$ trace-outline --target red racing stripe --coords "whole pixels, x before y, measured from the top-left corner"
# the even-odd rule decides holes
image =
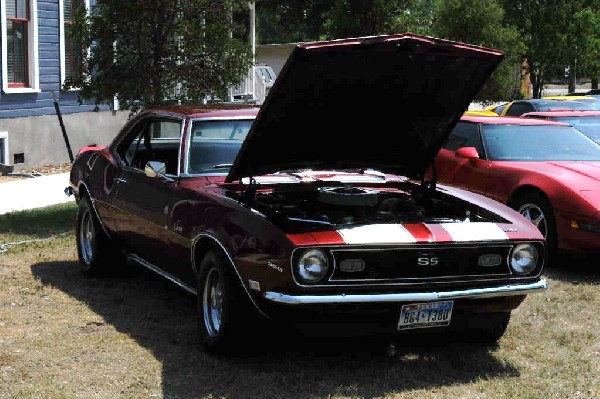
[[[299,246],[316,245],[335,245],[346,244],[340,234],[336,231],[321,231],[323,232],[318,232],[295,234],[288,234],[287,236],[294,244]]]
[[[454,241],[450,234],[439,224],[426,224],[426,226],[430,231],[433,237],[431,242],[454,242]]]
[[[435,238],[431,231],[425,224],[419,223],[413,224],[403,224],[402,226],[415,238],[416,242],[434,242]]]

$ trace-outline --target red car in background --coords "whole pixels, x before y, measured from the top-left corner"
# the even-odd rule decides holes
[[[588,137],[573,127],[563,123],[530,118],[462,116],[437,156],[435,165],[439,182],[470,190],[509,205],[534,223],[545,236],[550,251],[567,250],[582,252],[597,252],[600,248],[600,147]]]
[[[573,126],[582,132],[596,142],[600,144],[600,111],[572,111],[560,111],[532,112],[524,114],[521,117],[535,118],[563,122]]]

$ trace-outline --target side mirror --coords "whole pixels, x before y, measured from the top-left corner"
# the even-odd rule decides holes
[[[166,174],[166,167],[165,163],[157,161],[149,161],[146,163],[145,170],[145,175],[152,178],[156,177],[163,176]]]
[[[461,147],[455,151],[455,155],[458,157],[470,159],[470,160],[479,159],[479,155],[477,149],[474,147]]]

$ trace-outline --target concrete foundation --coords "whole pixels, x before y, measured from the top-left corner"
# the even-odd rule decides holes
[[[14,171],[36,168],[51,165],[58,165],[70,162],[69,156],[57,115],[46,115],[30,117],[0,119],[0,140],[4,140],[0,145],[4,152],[0,156],[0,162],[5,164],[14,166]],[[61,115],[74,157],[81,148],[92,144],[99,145],[108,145],[120,131],[129,118],[129,111],[101,111],[76,113]]]

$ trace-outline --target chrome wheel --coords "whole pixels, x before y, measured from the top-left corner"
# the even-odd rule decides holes
[[[215,336],[219,334],[221,328],[223,309],[223,285],[221,277],[218,271],[213,268],[209,272],[205,280],[203,292],[202,310],[203,314],[204,322],[207,332],[209,336]]]
[[[545,214],[539,206],[533,203],[525,203],[519,207],[518,211],[535,225],[545,238],[547,238],[548,230],[547,222]]]
[[[93,258],[94,225],[93,224],[92,216],[88,210],[82,215],[79,235],[81,256],[86,264],[90,264]]]

